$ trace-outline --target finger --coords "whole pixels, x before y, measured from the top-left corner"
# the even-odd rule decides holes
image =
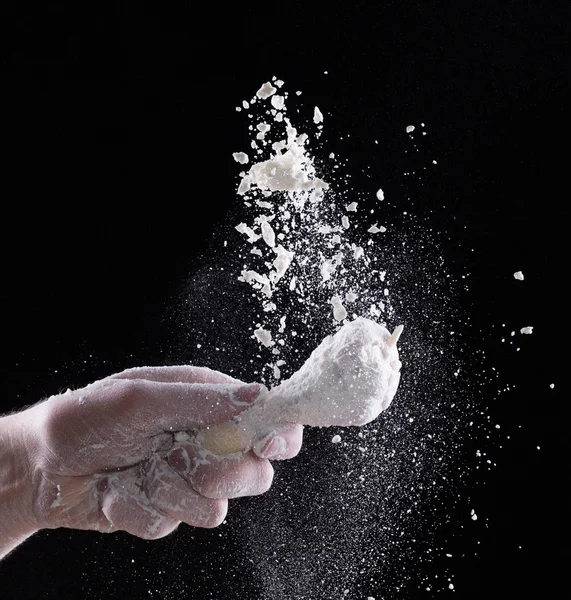
[[[303,425],[292,423],[284,423],[267,428],[260,432],[257,439],[253,445],[253,451],[258,457],[273,460],[281,460],[290,459],[298,455],[302,445],[303,435]]]
[[[143,490],[142,480],[138,466],[115,474],[108,477],[107,484],[101,503],[103,513],[114,530],[122,530],[141,538],[149,540],[163,537],[175,530],[180,522],[160,512],[152,505]]]
[[[104,414],[112,414],[115,422],[119,426],[146,436],[155,435],[162,432],[188,429],[217,424],[231,419],[251,406],[265,388],[259,384],[210,384],[188,383],[166,383],[143,380],[110,379],[104,382],[104,390],[98,385],[96,409]]]
[[[212,528],[220,525],[226,516],[228,507],[227,499],[216,499],[206,498],[197,492],[176,472],[171,468],[165,460],[154,456],[147,464],[145,470],[145,480],[144,485],[147,496],[154,507],[171,518],[195,527]]]
[[[110,379],[141,379],[158,382],[185,383],[244,383],[241,381],[231,376],[205,367],[187,366],[143,367],[130,368],[108,377]]]
[[[169,465],[182,475],[198,493],[208,498],[235,498],[262,494],[270,489],[273,479],[274,471],[269,461],[258,457],[252,453],[238,454],[223,458],[201,452],[199,448],[189,444],[183,444],[170,452],[167,457]]]

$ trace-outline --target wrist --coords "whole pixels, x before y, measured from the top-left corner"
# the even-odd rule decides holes
[[[39,530],[38,526],[34,524],[32,516],[33,491],[31,458],[29,452],[29,444],[27,438],[31,436],[26,430],[26,420],[23,416],[25,412],[0,418],[0,558],[9,552],[19,544]]]

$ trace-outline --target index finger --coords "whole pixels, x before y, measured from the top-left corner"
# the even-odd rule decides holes
[[[116,423],[143,435],[150,436],[167,431],[177,431],[213,425],[227,421],[238,415],[250,407],[265,388],[260,383],[246,384],[227,383],[223,384],[203,383],[168,383],[145,380],[129,379],[112,379],[107,383],[105,393],[99,393],[97,408],[103,414],[111,414]]]
[[[204,367],[185,365],[178,365],[176,366],[147,366],[130,368],[110,376],[106,379],[142,379],[150,381],[170,383],[243,383],[242,381],[226,374]]]

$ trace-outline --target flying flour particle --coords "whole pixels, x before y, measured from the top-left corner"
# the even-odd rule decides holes
[[[285,98],[282,96],[278,95],[274,95],[271,99],[271,103],[273,107],[277,110],[282,110],[284,107],[285,102]]]
[[[524,280],[524,276],[522,272],[523,271],[518,271],[513,274],[513,275],[515,279],[520,280]]]
[[[406,127],[406,132],[408,133],[412,133],[415,129],[416,128],[412,125],[410,125]]]
[[[333,316],[336,321],[340,322],[347,318],[347,312],[340,299],[338,295],[334,295],[330,301],[333,306]]]
[[[270,332],[260,327],[253,332],[255,336],[264,346],[268,347],[273,345],[272,336]]]
[[[533,327],[529,326],[528,327],[524,327],[520,329],[520,333],[525,334],[532,334],[533,330]]]
[[[379,201],[383,201],[385,197],[384,195],[384,191],[382,189],[378,189],[376,195],[376,196]]]
[[[341,442],[341,436],[339,435],[334,435],[331,439],[331,443],[336,444]]]
[[[262,85],[258,91],[257,90],[256,96],[261,99],[265,99],[271,96],[276,93],[277,89],[270,84],[272,83],[267,82]]]
[[[244,164],[248,163],[249,159],[247,154],[243,152],[238,152],[233,154],[235,161],[239,163]]]

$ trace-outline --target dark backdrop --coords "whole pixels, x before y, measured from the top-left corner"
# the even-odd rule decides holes
[[[247,143],[247,131],[234,108],[274,74],[305,94],[309,101],[332,112],[328,134],[352,132],[343,145],[351,164],[366,167],[373,139],[382,141],[376,164],[388,188],[406,190],[403,172],[410,164],[399,132],[409,122],[425,121],[430,127],[430,145],[442,168],[424,179],[410,205],[434,228],[446,231],[455,253],[449,259],[454,273],[472,272],[473,320],[490,342],[487,356],[502,362],[504,380],[522,388],[510,401],[492,403],[492,416],[513,426],[514,435],[479,494],[488,518],[480,553],[473,553],[473,539],[463,540],[453,524],[443,525],[441,535],[455,538],[459,553],[467,557],[454,563],[456,597],[502,597],[534,592],[550,598],[566,581],[567,498],[562,489],[568,472],[566,415],[567,316],[569,81],[568,7],[564,2],[292,2],[284,3],[180,3],[176,9],[118,1],[113,9],[55,2],[20,7],[17,14],[2,7],[2,147],[1,288],[2,342],[0,411],[14,410],[71,386],[80,386],[128,366],[171,363],[179,359],[176,325],[169,312],[235,200],[236,166],[230,155]],[[53,531],[36,535],[0,566],[1,598],[124,598],[169,597],[177,591],[177,577],[206,577],[184,554],[160,568],[162,544],[85,532]],[[535,326],[534,346],[508,360],[492,328],[515,316]],[[215,533],[195,533],[214,556],[241,549],[231,535],[218,547]],[[517,297],[499,282],[520,267],[533,282]],[[431,596],[412,586],[404,598]],[[228,592],[198,597],[234,597]]]

